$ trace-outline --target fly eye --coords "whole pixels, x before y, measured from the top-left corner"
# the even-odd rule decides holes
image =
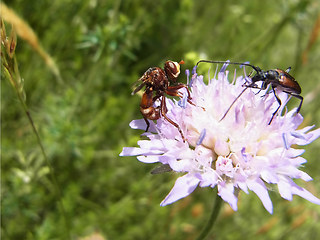
[[[166,73],[169,78],[170,79],[174,81],[177,79],[180,73],[180,64],[176,62],[172,61],[166,61],[164,69]]]

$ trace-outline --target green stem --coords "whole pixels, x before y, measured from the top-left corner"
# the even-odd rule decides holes
[[[17,84],[20,80],[20,79],[17,81],[11,71],[11,68],[7,65],[5,65],[6,70],[7,70],[10,81],[14,88],[17,94],[19,100],[28,119],[33,131],[36,136],[38,144],[40,147],[43,156],[47,165],[48,165],[50,174],[53,184],[54,188],[54,192],[58,201],[60,211],[65,221],[66,234],[68,235],[67,239],[71,239],[70,228],[70,224],[68,220],[62,200],[62,197],[61,190],[58,183],[57,179],[54,173],[54,169],[48,158],[43,145],[40,137],[30,113],[19,88],[19,84]],[[13,61],[14,61],[16,65],[16,58],[14,57]],[[18,72],[17,68],[14,72]]]
[[[219,195],[217,194],[216,198],[214,202],[213,208],[211,214],[211,215],[207,224],[198,237],[197,240],[202,240],[206,238],[210,232],[218,216],[221,209],[222,203],[223,201]]]

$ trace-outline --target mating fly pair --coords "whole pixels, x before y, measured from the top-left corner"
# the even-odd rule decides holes
[[[180,73],[180,65],[185,63],[181,60],[179,63],[172,61],[166,61],[163,69],[156,67],[149,68],[138,81],[138,83],[143,82],[137,87],[136,87],[132,93],[133,95],[139,91],[145,86],[145,89],[141,100],[140,107],[140,111],[147,125],[146,131],[148,131],[150,124],[148,120],[157,120],[162,116],[170,123],[177,128],[180,133],[183,140],[185,143],[185,138],[181,129],[179,125],[172,120],[166,115],[167,111],[166,103],[165,98],[165,94],[172,96],[177,96],[181,98],[182,94],[178,90],[182,88],[186,89],[188,94],[187,99],[189,103],[194,105],[191,100],[190,92],[186,84],[179,83],[175,83]],[[154,103],[159,99],[161,104],[157,107],[154,107]],[[170,82],[174,83],[176,84],[170,87]]]
[[[220,120],[221,121],[224,119],[232,107],[235,103],[245,91],[249,88],[256,88],[262,90],[266,90],[270,84],[273,93],[279,105],[273,114],[268,124],[270,125],[274,117],[278,111],[281,105],[281,101],[274,89],[278,89],[300,100],[300,103],[296,111],[297,114],[300,110],[302,105],[303,99],[302,95],[300,97],[301,92],[301,88],[297,81],[289,74],[290,66],[286,71],[279,69],[267,70],[265,71],[256,66],[246,63],[233,62],[221,61],[201,60],[197,63],[197,67],[201,63],[218,63],[239,65],[244,66],[248,66],[254,69],[256,73],[251,79],[251,83],[242,85],[244,88],[240,94],[234,100]],[[262,82],[260,87],[255,83]]]

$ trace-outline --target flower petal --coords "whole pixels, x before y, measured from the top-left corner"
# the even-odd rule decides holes
[[[229,204],[234,211],[237,211],[237,198],[234,194],[234,188],[233,183],[220,182],[218,185],[218,194],[225,202],[229,203]]]
[[[170,204],[178,200],[187,196],[194,191],[197,186],[198,186],[199,180],[191,174],[187,174],[178,178],[176,181],[174,186],[170,192],[166,197],[161,203],[160,206],[165,206]]]
[[[163,151],[155,150],[144,149],[133,147],[124,147],[122,151],[119,155],[120,156],[129,156],[146,155],[152,155],[159,154],[163,153]]]
[[[159,159],[162,156],[156,155],[151,155],[147,156],[138,156],[137,158],[140,162],[147,163],[153,163],[160,162]]]
[[[153,143],[151,145],[149,140],[142,140],[138,141],[138,146],[139,144],[140,148],[144,149],[148,149],[152,150],[152,149],[160,151],[158,150],[161,150],[163,152],[167,150],[167,149],[163,141],[155,139],[151,142]]]
[[[218,174],[212,169],[209,170],[201,174],[201,178],[200,176],[201,181],[199,185],[201,187],[209,187],[209,186],[213,188],[217,185],[218,181]]]
[[[133,129],[137,129],[146,130],[147,126],[145,120],[143,119],[140,119],[136,120],[132,120],[129,124],[129,126]],[[157,132],[155,125],[153,121],[149,121],[150,125],[149,129],[147,130],[150,132]]]
[[[315,139],[319,138],[320,134],[320,128],[318,129],[317,129],[308,133],[309,136],[309,134],[312,135],[311,138],[309,138],[307,143],[305,145],[310,143],[314,141]]]
[[[286,153],[287,157],[294,158],[299,156],[303,154],[305,151],[304,149],[296,149],[290,148]]]
[[[288,178],[283,176],[279,178],[281,179],[280,180],[277,185],[278,185],[278,190],[280,194],[281,197],[287,200],[291,201],[292,199],[292,194],[290,185],[288,181]]]
[[[278,178],[275,172],[273,171],[268,170],[264,171],[263,169],[260,174],[262,179],[266,182],[269,183],[276,183],[278,182]]]
[[[298,195],[303,198],[313,203],[320,205],[320,200],[311,193],[305,189],[297,185],[291,180],[290,179],[291,186],[291,190],[292,194]]]
[[[268,194],[268,191],[266,187],[263,182],[259,179],[255,179],[257,180],[253,180],[247,181],[247,185],[249,189],[253,191],[261,200],[264,206],[269,213],[272,214],[273,210],[273,206],[270,198]]]

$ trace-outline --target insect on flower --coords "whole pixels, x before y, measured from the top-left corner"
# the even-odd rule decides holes
[[[171,171],[179,174],[172,189],[160,204],[162,206],[168,205],[188,196],[198,187],[218,188],[217,194],[237,212],[238,206],[239,193],[243,192],[247,194],[251,191],[257,195],[268,212],[273,213],[273,205],[268,192],[271,186],[277,187],[281,197],[292,202],[294,195],[298,195],[313,203],[320,205],[320,200],[310,192],[295,183],[295,179],[311,181],[311,177],[301,169],[307,160],[301,156],[305,150],[295,147],[309,144],[320,137],[320,128],[311,131],[313,126],[301,127],[303,120],[302,114],[296,114],[296,109],[291,110],[272,122],[272,127],[265,127],[274,111],[279,106],[276,99],[272,94],[267,98],[262,98],[264,92],[256,93],[252,91],[245,91],[239,100],[235,102],[229,113],[235,115],[227,120],[219,122],[225,111],[223,107],[226,102],[232,102],[244,89],[243,84],[247,86],[252,82],[246,79],[247,75],[235,77],[229,82],[226,64],[212,79],[209,72],[207,84],[204,77],[193,70],[190,88],[193,104],[189,104],[182,110],[179,102],[166,99],[168,109],[167,116],[174,116],[177,124],[182,127],[189,144],[182,143],[182,137],[177,138],[176,127],[165,120],[154,123],[158,131],[146,135],[144,139],[137,142],[138,147],[124,147],[119,156],[136,156],[140,162],[151,164],[160,162],[160,166],[151,172],[155,174]],[[145,130],[146,125],[143,119],[137,119],[129,123],[131,128]],[[286,93],[276,92],[283,103],[288,98]],[[257,79],[266,84],[270,80],[262,81],[261,71]]]
[[[185,63],[181,60],[179,63],[172,61],[166,61],[163,69],[156,67],[149,68],[138,81],[138,83],[143,82],[138,86],[136,87],[132,93],[132,95],[138,92],[145,86],[145,89],[141,100],[140,107],[140,111],[147,125],[146,131],[148,131],[150,124],[148,120],[157,120],[162,116],[170,123],[177,128],[180,133],[183,140],[185,143],[185,138],[181,129],[179,125],[168,117],[166,116],[167,110],[165,96],[165,94],[172,96],[184,97],[178,90],[184,87],[187,91],[187,101],[192,104],[191,99],[190,92],[187,85],[180,83],[176,83],[176,81],[180,73],[180,65]],[[159,99],[161,104],[155,108],[154,103]],[[177,84],[169,86],[170,82]]]
[[[289,74],[291,67],[287,68],[285,71],[280,69],[267,70],[265,71],[256,66],[246,63],[233,62],[221,61],[201,60],[197,62],[197,67],[201,62],[208,63],[218,63],[231,64],[245,66],[249,66],[256,71],[255,75],[251,79],[251,83],[243,85],[244,89],[234,100],[220,120],[221,121],[224,119],[234,104],[240,97],[248,88],[255,88],[260,89],[259,91],[267,89],[269,85],[271,85],[272,91],[279,105],[273,114],[268,124],[270,125],[274,117],[278,111],[282,103],[280,99],[276,94],[275,89],[278,89],[300,100],[300,103],[296,111],[298,114],[302,106],[303,98],[301,95],[301,88],[297,81]],[[262,85],[260,87],[255,83],[262,81]]]

